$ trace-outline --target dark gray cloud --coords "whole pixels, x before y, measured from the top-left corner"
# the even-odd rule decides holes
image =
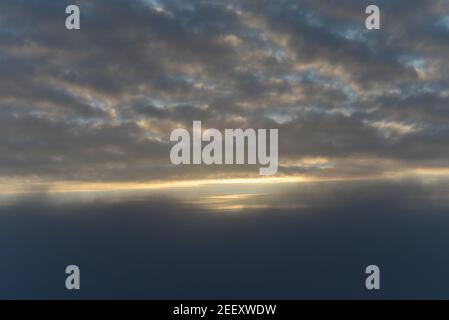
[[[83,14],[81,31],[67,31],[64,26],[66,1],[22,1],[7,1],[0,5],[0,168],[2,177],[38,177],[54,180],[125,180],[176,177],[180,172],[169,167],[169,132],[177,126],[190,127],[193,120],[201,120],[210,128],[279,128],[281,137],[281,162],[298,161],[305,157],[326,157],[343,171],[342,158],[350,160],[372,158],[398,162],[400,168],[424,167],[447,161],[448,69],[447,65],[449,30],[447,16],[449,9],[445,1],[299,1],[177,1],[173,0],[157,1],[77,1]],[[367,32],[364,25],[366,5],[375,3],[382,9],[382,31]],[[217,172],[214,168],[194,169],[189,174],[200,176]],[[233,168],[223,168],[223,172],[231,172]]]

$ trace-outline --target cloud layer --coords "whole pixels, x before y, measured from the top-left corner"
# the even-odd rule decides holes
[[[169,132],[176,127],[191,127],[192,120],[202,120],[205,126],[219,128],[280,128],[281,174],[295,174],[309,172],[337,175],[360,175],[415,168],[439,168],[447,166],[449,129],[448,53],[449,43],[448,3],[442,0],[402,1],[288,1],[192,1],[188,0],[78,1],[82,14],[81,31],[67,31],[64,26],[66,1],[20,1],[4,1],[0,6],[0,174],[3,178],[98,181],[128,181],[209,176],[221,174],[249,175],[257,172],[249,168],[173,168],[169,161]],[[365,29],[365,7],[373,2],[382,8],[382,30],[370,32]]]

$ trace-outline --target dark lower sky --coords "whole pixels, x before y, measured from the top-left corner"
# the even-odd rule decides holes
[[[82,204],[63,204],[39,197],[28,199],[0,209],[0,298],[67,298],[234,299],[362,298],[367,299],[390,298],[447,298],[449,293],[449,263],[448,206],[432,198],[430,190],[416,182],[409,181],[400,183],[359,183],[355,186],[339,183],[319,184],[306,188],[296,187],[289,191],[290,202],[307,203],[307,208],[295,209],[257,209],[234,212],[216,211],[175,201],[166,196],[147,196],[144,201],[140,196],[116,204],[99,199]],[[81,269],[81,291],[71,293],[65,289],[65,266],[76,263]],[[381,290],[373,293],[365,289],[365,267],[373,263],[381,268]],[[447,183],[434,188],[447,195]]]

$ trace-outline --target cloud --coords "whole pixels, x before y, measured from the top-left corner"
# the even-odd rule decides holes
[[[4,178],[38,178],[45,180],[123,181],[180,178],[184,176],[209,177],[219,174],[249,175],[247,168],[185,168],[182,172],[170,166],[168,137],[172,129],[181,126],[190,128],[192,120],[202,120],[205,126],[219,128],[279,128],[281,140],[280,159],[285,162],[296,162],[305,157],[325,157],[338,166],[334,169],[344,175],[356,172],[360,175],[392,169],[364,166],[347,171],[349,164],[355,164],[366,158],[382,159],[382,163],[397,163],[398,169],[435,166],[447,160],[447,83],[448,30],[444,22],[447,5],[446,1],[373,1],[382,8],[382,30],[369,33],[364,27],[366,1],[347,1],[337,4],[312,1],[132,1],[80,1],[82,21],[81,31],[69,32],[64,27],[66,1],[8,1],[0,5],[0,175]],[[398,132],[398,126],[417,129]]]

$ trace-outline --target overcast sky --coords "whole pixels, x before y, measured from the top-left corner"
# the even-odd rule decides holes
[[[337,177],[427,173],[448,175],[449,103],[449,68],[447,61],[449,46],[449,2],[442,0],[402,1],[313,1],[309,0],[249,1],[136,0],[132,1],[32,1],[2,1],[0,9],[0,175],[7,183],[28,181],[128,182],[175,179],[258,176],[257,168],[233,166],[209,167],[172,167],[169,157],[171,130],[178,127],[192,128],[192,120],[201,120],[207,128],[279,128],[280,175],[297,175]],[[65,27],[65,7],[73,2],[81,6],[81,31],[68,31]],[[365,7],[375,3],[381,7],[381,31],[368,31],[365,27]]]
[[[0,298],[223,298],[227,299],[318,298],[447,298],[449,261],[448,217],[449,199],[449,1],[445,0],[215,0],[203,1],[183,0],[12,0],[0,2]],[[201,120],[204,128],[231,129],[279,129],[279,174],[260,179],[258,166],[173,166],[170,161],[170,132],[177,127],[191,129],[194,120]],[[373,263],[381,267],[381,292],[368,292],[365,288],[365,267]],[[72,263],[81,267],[81,292],[65,291],[65,268]],[[65,28],[66,8],[70,3],[81,6],[81,30],[70,31]],[[381,10],[381,31],[365,29],[366,6],[377,3]]]

